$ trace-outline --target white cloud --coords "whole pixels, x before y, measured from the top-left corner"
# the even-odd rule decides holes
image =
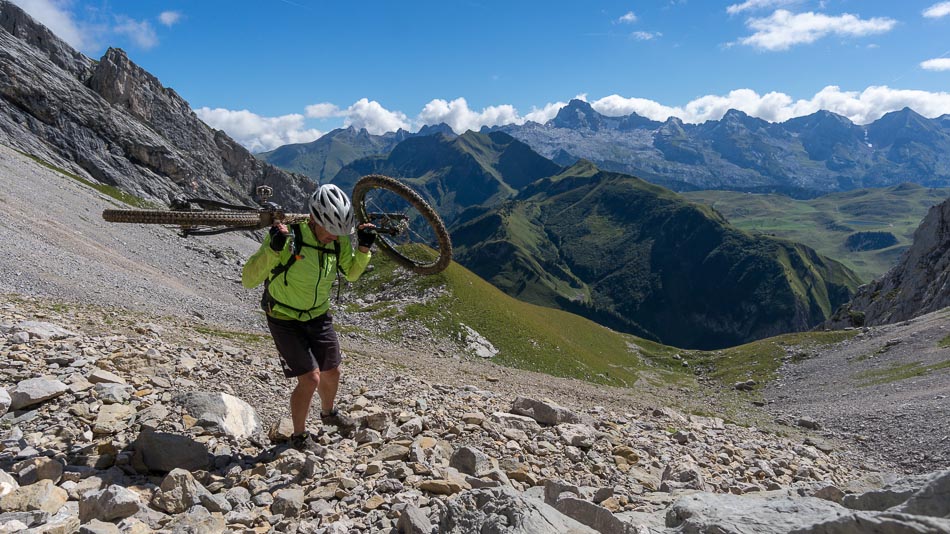
[[[941,18],[945,16],[950,15],[950,1],[946,1],[937,3],[929,7],[922,12],[922,16],[929,18]]]
[[[734,15],[744,11],[770,9],[775,7],[793,4],[798,2],[800,0],[747,0],[740,4],[735,4],[728,6],[726,10],[729,15]]]
[[[793,13],[786,10],[776,10],[771,16],[763,18],[752,18],[747,21],[748,27],[756,32],[753,35],[740,39],[739,43],[764,50],[773,51],[786,50],[795,45],[812,43],[821,38],[831,35],[858,37],[890,31],[897,24],[894,19],[879,17],[863,20],[851,14],[843,14],[839,16],[829,16],[815,12]]]
[[[938,71],[946,71],[950,70],[950,58],[935,58],[921,62],[920,66],[925,70]]]
[[[35,19],[51,30],[57,36],[76,49],[84,49],[90,44],[90,40],[74,19],[72,14],[65,9],[66,3],[53,0],[12,0],[20,7]]]
[[[619,18],[616,22],[619,23],[626,23],[628,24],[635,23],[638,19],[634,12],[629,11]]]
[[[590,105],[597,111],[609,116],[628,115],[633,112],[654,120],[663,121],[674,115],[688,123],[699,123],[709,120],[718,120],[730,109],[737,109],[750,115],[772,122],[782,122],[792,118],[811,114],[819,110],[827,110],[849,118],[853,123],[864,124],[872,122],[887,113],[908,107],[927,117],[936,117],[950,112],[950,93],[895,89],[884,86],[871,86],[862,91],[841,91],[838,86],[827,86],[809,99],[794,100],[787,94],[773,91],[762,96],[750,89],[736,89],[725,95],[708,95],[692,100],[684,106],[670,107],[651,100],[611,95],[597,100]]]
[[[182,16],[180,12],[174,11],[164,11],[159,15],[159,19],[162,24],[166,26],[170,27],[177,23],[181,20]]]
[[[400,129],[411,129],[407,117],[404,113],[397,111],[390,111],[384,108],[376,101],[370,101],[366,98],[362,98],[340,114],[345,115],[344,127],[352,126],[358,128],[365,128],[369,133],[377,135]]]
[[[650,40],[663,36],[661,32],[656,32],[636,31],[630,35],[635,39],[643,41]]]
[[[317,129],[304,129],[304,116],[300,114],[290,114],[277,117],[263,117],[244,109],[237,111],[220,108],[203,107],[195,110],[196,115],[211,127],[224,131],[239,143],[253,152],[260,152],[270,150],[286,144],[311,142],[324,134]]]
[[[469,108],[465,98],[458,98],[450,102],[442,99],[434,99],[425,105],[417,120],[421,124],[430,124],[446,123],[457,133],[463,133],[468,130],[478,131],[482,126],[490,126],[506,124],[523,124],[525,119],[521,117],[513,106],[507,104],[487,107],[480,112],[473,111]],[[538,117],[545,112],[542,110],[535,110]]]
[[[543,124],[552,119],[556,116],[560,109],[568,104],[560,101],[555,103],[549,103],[541,108],[533,107],[531,111],[524,116],[525,121],[531,121]]]
[[[307,117],[319,119],[342,116],[342,113],[337,106],[331,103],[320,103],[306,106],[305,111]]]
[[[116,18],[116,24],[113,28],[114,32],[121,35],[125,35],[139,46],[145,49],[150,49],[158,45],[158,38],[155,31],[149,22],[145,21],[137,21],[124,15],[118,15]]]

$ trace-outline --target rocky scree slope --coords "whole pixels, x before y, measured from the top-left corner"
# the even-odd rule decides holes
[[[163,203],[178,195],[200,196],[241,203],[252,203],[256,185],[272,185],[276,202],[298,209],[314,186],[310,179],[261,162],[221,131],[215,131],[200,121],[180,95],[160,84],[159,80],[133,63],[122,50],[110,48],[98,62],[78,53],[11,2],[0,0],[0,142],[94,181],[118,187],[147,200]]]
[[[107,309],[15,298],[0,306],[0,357],[7,363],[0,375],[0,422],[0,532],[85,532],[571,532],[947,532],[950,527],[950,472],[903,478],[863,474],[848,458],[814,441],[816,446],[661,407],[575,404],[589,386],[574,384],[557,392],[565,405],[503,392],[507,388],[523,388],[521,373],[478,377],[459,374],[447,383],[429,379],[427,371],[440,359],[449,366],[462,365],[453,354],[421,356],[393,346],[388,352],[360,351],[362,340],[343,336],[348,356],[340,401],[357,424],[347,428],[315,426],[317,446],[303,453],[279,444],[287,437],[289,421],[278,419],[289,393],[264,336],[195,329],[193,322],[143,315],[122,317]],[[548,394],[560,389],[550,386],[532,391]]]
[[[72,178],[40,165],[12,149],[0,145],[0,239],[5,245],[0,258],[0,292],[11,292],[114,307],[120,314],[132,309],[206,320],[241,328],[261,328],[258,306],[259,293],[239,290],[242,263],[260,246],[258,242],[241,233],[185,239],[177,236],[174,230],[154,225],[112,224],[102,221],[103,209],[128,207]]]
[[[813,351],[789,350],[779,371],[779,378],[764,388],[763,395],[769,409],[779,421],[793,422],[805,416],[812,427],[826,429],[830,435],[852,442],[854,449],[868,455],[889,458],[905,470],[918,473],[950,466],[950,433],[944,424],[950,417],[950,309],[942,309],[902,323],[871,328],[863,328],[853,337],[840,343],[832,350]]]

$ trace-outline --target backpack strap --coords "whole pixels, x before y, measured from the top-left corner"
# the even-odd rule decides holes
[[[286,263],[278,265],[272,269],[270,277],[265,281],[261,304],[265,312],[271,312],[274,304],[279,304],[284,307],[299,313],[309,313],[310,310],[301,310],[277,301],[270,293],[268,289],[269,283],[283,274],[283,283],[287,285],[287,273],[297,260],[304,257],[301,252],[308,247],[322,253],[333,253],[336,259],[337,276],[339,280],[342,269],[339,260],[341,249],[341,245],[338,239],[334,241],[334,249],[312,245],[304,242],[300,223],[295,223],[290,226],[293,237],[291,254]],[[337,300],[339,303],[341,283],[338,283],[338,291]],[[322,266],[319,272],[321,277],[323,271]]]

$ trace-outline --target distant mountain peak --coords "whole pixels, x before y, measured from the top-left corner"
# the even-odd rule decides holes
[[[585,128],[593,130],[599,130],[603,125],[603,116],[591,107],[590,103],[577,99],[572,99],[567,106],[560,109],[554,119],[548,123],[559,128]]]
[[[456,137],[457,135],[451,127],[443,122],[435,125],[425,125],[420,128],[416,135],[422,136],[426,136],[440,134],[444,134],[452,138]]]
[[[734,108],[729,108],[723,116],[721,120],[732,119],[744,119],[749,117],[749,115],[742,111]]]
[[[580,176],[593,176],[600,172],[600,170],[592,161],[585,159],[580,159],[569,167],[565,169],[560,173],[561,175]]]

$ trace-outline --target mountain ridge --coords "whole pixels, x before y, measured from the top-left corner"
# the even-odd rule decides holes
[[[730,108],[721,119],[688,125],[674,116],[661,123],[643,118],[635,113],[619,117],[608,117],[597,112],[586,102],[575,99],[559,111],[558,116],[544,124],[507,125],[481,129],[485,131],[504,131],[525,142],[541,154],[562,163],[571,158],[591,160],[603,169],[641,176],[652,181],[666,180],[675,189],[725,189],[751,191],[772,190],[801,196],[866,187],[894,185],[899,181],[910,181],[936,187],[950,185],[950,159],[945,155],[950,147],[950,134],[940,119],[926,119],[909,108],[889,113],[865,127],[856,125],[846,118],[825,110],[779,123],[771,123]]]
[[[260,161],[223,132],[212,129],[199,120],[187,103],[173,90],[162,86],[159,80],[130,60],[124,51],[110,47],[99,61],[92,61],[70,47],[10,2],[0,0],[0,68],[5,74],[0,80],[0,142],[34,155],[92,181],[114,186],[154,203],[164,203],[179,195],[204,196],[237,203],[253,203],[255,186],[270,185],[275,191],[274,200],[292,208],[300,208],[314,183],[303,175],[292,174]]]

